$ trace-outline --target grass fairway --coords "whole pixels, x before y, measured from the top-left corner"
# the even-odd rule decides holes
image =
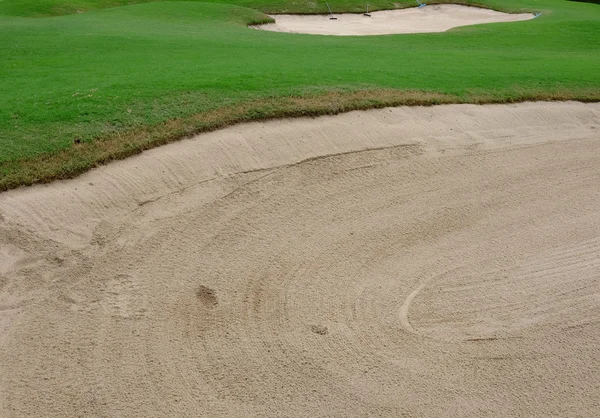
[[[156,2],[103,9],[99,8],[139,2],[110,0],[3,0],[0,7],[0,190],[27,184],[72,176],[100,163],[130,155],[144,149],[197,132],[244,120],[291,115],[330,113],[350,109],[407,103],[490,102],[548,99],[600,100],[600,5],[559,0],[484,0],[477,3],[505,11],[538,11],[544,14],[533,21],[465,27],[444,33],[366,37],[335,37],[273,33],[248,29],[246,25],[268,20],[262,12],[323,12],[324,3],[260,0],[224,0],[220,2]],[[364,2],[353,0],[329,2],[338,11],[360,11]],[[392,8],[393,2],[372,2],[372,8]]]

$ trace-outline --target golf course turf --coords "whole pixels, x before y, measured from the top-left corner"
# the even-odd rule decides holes
[[[528,100],[600,101],[600,7],[595,4],[562,0],[478,1],[478,5],[509,12],[539,12],[543,15],[531,21],[462,27],[444,33],[363,37],[336,37],[272,33],[247,29],[248,25],[271,21],[265,13],[324,13],[325,3],[262,0],[206,2],[174,2],[82,1],[70,0],[26,1],[4,0],[0,7],[0,190],[73,176],[106,161],[131,155],[148,148],[200,132],[243,121],[289,116],[330,114],[355,109],[411,104],[514,102]],[[336,12],[361,12],[364,1],[329,2]],[[414,2],[370,2],[371,10],[412,6]]]

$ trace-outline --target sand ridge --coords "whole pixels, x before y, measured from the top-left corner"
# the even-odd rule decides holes
[[[594,416],[600,403],[600,324],[596,316],[600,305],[600,192],[600,104],[562,103],[526,103],[518,105],[406,107],[235,126],[169,145],[100,168],[73,180],[0,193],[0,416],[484,416]]]
[[[510,14],[482,8],[457,5],[427,5],[426,7],[372,12],[370,18],[360,14],[334,14],[337,20],[330,20],[328,15],[272,15],[276,22],[269,24],[253,26],[253,28],[263,30],[281,32],[327,35],[350,36],[443,32],[456,27],[488,23],[513,22],[533,19],[535,15],[528,13]]]

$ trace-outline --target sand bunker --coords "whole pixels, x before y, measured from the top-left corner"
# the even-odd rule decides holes
[[[455,27],[485,23],[512,22],[531,19],[535,17],[532,13],[514,14],[508,14],[487,9],[457,5],[429,5],[425,7],[397,10],[373,12],[370,17],[366,17],[361,14],[335,14],[336,20],[330,20],[329,16],[319,15],[273,15],[277,23],[258,26],[254,28],[271,31],[312,34],[348,36],[353,35],[374,35],[412,33],[443,32]]]
[[[461,105],[384,109],[333,116],[240,125],[162,147],[98,169],[74,180],[0,193],[0,392],[0,417],[140,416],[322,417],[343,416],[597,416],[600,399],[600,192],[600,104],[531,103],[506,106]]]

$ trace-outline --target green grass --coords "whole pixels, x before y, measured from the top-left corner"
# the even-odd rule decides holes
[[[542,11],[542,17],[530,21],[459,28],[446,33],[365,37],[335,37],[273,33],[247,29],[248,24],[269,20],[262,12],[323,12],[324,2],[273,0],[226,0],[207,2],[157,2],[96,10],[140,1],[114,0],[2,0],[0,8],[0,191],[19,185],[73,176],[95,165],[197,132],[245,120],[292,115],[327,113],[392,104],[429,104],[441,102],[499,102],[542,99],[600,100],[600,6],[563,0],[480,0],[477,4],[508,11]],[[364,2],[355,0],[333,0],[329,3],[337,10],[361,11]],[[371,8],[394,8],[413,2],[370,1]]]
[[[151,2],[153,0],[3,0],[0,4],[0,15],[9,16],[38,17],[55,16],[85,12],[93,10]],[[327,8],[324,1],[306,0],[206,0],[202,2],[209,3],[229,4],[259,10],[265,13],[327,13]],[[437,0],[429,3],[458,3],[476,5],[500,10],[513,11],[532,10],[513,0],[490,0],[486,1],[466,0]],[[369,0],[370,10],[412,7],[417,3],[411,0]],[[366,1],[348,0],[333,0],[328,2],[336,11],[355,12],[364,12]],[[594,2],[598,0],[579,0]],[[189,0],[195,2],[201,2],[198,0]]]

